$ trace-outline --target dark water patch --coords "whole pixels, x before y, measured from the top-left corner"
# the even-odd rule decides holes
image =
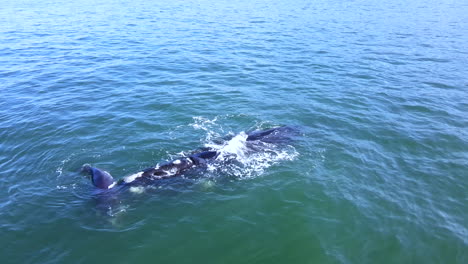
[[[453,89],[456,87],[447,84],[432,82],[423,82],[426,84],[431,86],[435,88],[446,89]]]

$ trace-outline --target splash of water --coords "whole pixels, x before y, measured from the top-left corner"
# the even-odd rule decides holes
[[[210,143],[204,145],[207,147],[213,148],[219,152],[217,160],[224,160],[232,158],[236,158],[240,161],[246,160],[248,150],[246,144],[248,135],[245,132],[241,132],[233,138],[225,143],[221,145]]]
[[[240,179],[257,177],[264,173],[266,169],[281,161],[294,160],[299,154],[293,146],[287,145],[280,146],[270,143],[258,141],[247,141],[248,136],[246,132],[241,132],[229,140],[222,143],[216,140],[220,134],[215,130],[223,130],[221,126],[216,123],[217,117],[212,120],[200,117],[196,117],[193,126],[196,129],[202,129],[207,133],[204,146],[220,152],[215,163],[208,166],[209,172],[226,174]]]

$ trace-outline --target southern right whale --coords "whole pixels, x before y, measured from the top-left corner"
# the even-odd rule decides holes
[[[100,189],[106,190],[118,187],[153,184],[156,181],[178,176],[191,169],[197,167],[202,167],[215,160],[222,154],[220,151],[208,148],[205,148],[200,151],[188,156],[182,157],[155,167],[148,168],[140,172],[116,181],[114,179],[110,173],[101,169],[87,165],[82,166],[82,171],[86,173],[90,176],[92,184],[96,187]],[[288,126],[281,126],[269,129],[253,131],[246,134],[246,142],[252,144],[246,144],[254,151],[259,151],[254,142],[260,142],[276,144],[284,143],[290,140],[297,130]]]

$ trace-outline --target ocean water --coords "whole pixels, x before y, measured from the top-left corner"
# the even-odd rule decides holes
[[[394,1],[360,0],[349,1],[261,0],[238,1],[48,0],[2,0],[0,11],[0,251],[1,263],[244,263],[468,263],[468,2],[462,0]],[[282,148],[245,157],[235,164],[193,172],[197,177],[182,177],[153,186],[127,191],[103,206],[89,180],[78,172],[85,162],[105,169],[119,179],[201,147],[215,145],[241,155],[245,144],[238,138],[245,132],[287,124],[299,129],[300,137]]]

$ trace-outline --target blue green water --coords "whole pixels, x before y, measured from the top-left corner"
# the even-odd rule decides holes
[[[432,1],[391,1],[361,0],[350,1],[260,0],[240,1],[46,0],[3,0],[0,7],[0,251],[1,263],[267,263],[468,263],[468,3],[462,0]],[[282,152],[262,154],[251,163],[205,171],[196,177],[123,194],[105,210],[97,205],[91,182],[78,172],[85,162],[103,168],[119,178],[221,140],[224,136],[279,125],[299,127],[302,135]]]

